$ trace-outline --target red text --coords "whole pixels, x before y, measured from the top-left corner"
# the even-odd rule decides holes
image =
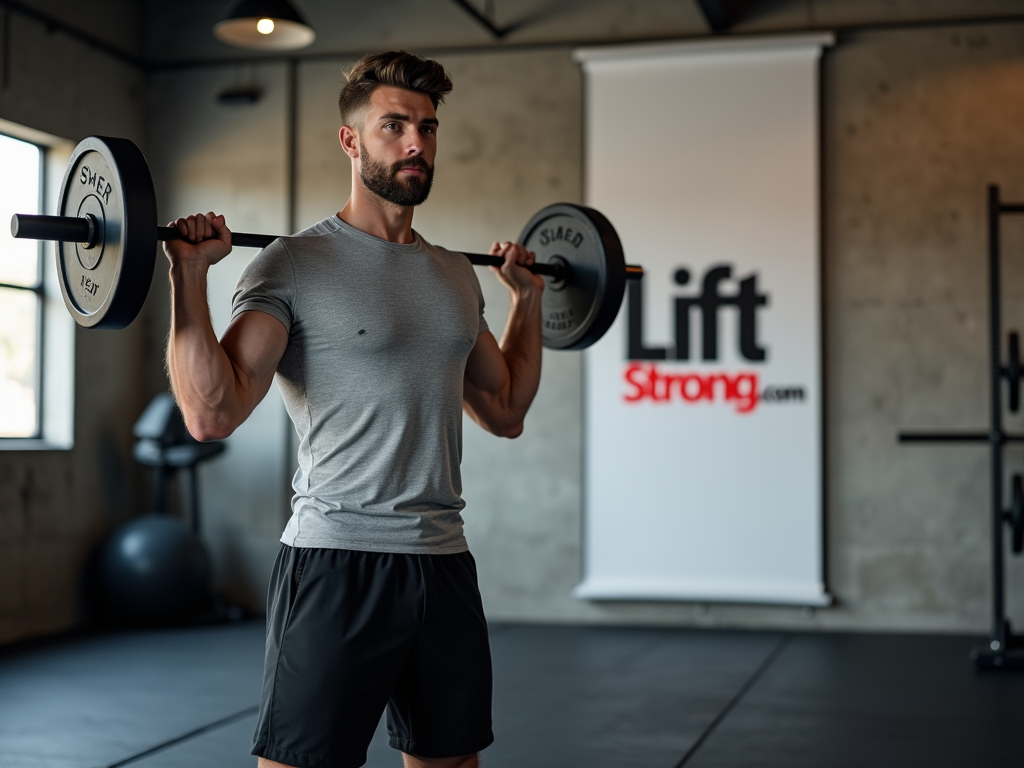
[[[737,413],[750,413],[756,408],[759,398],[758,374],[753,372],[727,373],[700,373],[690,372],[668,373],[662,370],[655,364],[639,364],[633,363],[626,368],[624,378],[629,390],[624,395],[624,401],[632,403],[648,400],[659,402],[681,401],[687,403],[710,402],[721,402],[733,404]]]

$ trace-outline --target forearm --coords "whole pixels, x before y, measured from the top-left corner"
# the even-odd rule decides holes
[[[170,272],[171,296],[171,328],[167,351],[167,362],[172,388],[190,432],[199,440],[217,439],[231,433],[244,417],[239,417],[243,409],[238,395],[237,376],[234,365],[216,337],[210,317],[207,295],[207,267],[191,264],[184,266],[172,266]]]
[[[514,427],[518,425],[517,433],[521,432],[523,420],[539,388],[542,356],[541,311],[541,291],[531,291],[513,295],[508,318],[499,346],[508,368],[509,381],[503,400],[504,421]]]

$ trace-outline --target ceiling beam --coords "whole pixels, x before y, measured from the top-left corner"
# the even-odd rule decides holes
[[[108,42],[76,26],[49,14],[36,10],[20,0],[0,0],[0,6],[6,11],[12,11],[44,25],[49,33],[60,32],[110,56],[134,67],[142,69],[146,66],[143,58],[123,49],[116,45]],[[9,42],[5,42],[5,51],[9,49]],[[10,23],[8,14],[6,24]]]
[[[503,38],[511,29],[511,27],[502,28],[495,25],[493,21],[486,15],[479,10],[468,0],[452,0],[456,4],[483,26],[497,39]]]
[[[761,0],[696,0],[709,26],[714,33],[721,33],[727,31],[733,26],[744,18],[754,6],[759,4]]]

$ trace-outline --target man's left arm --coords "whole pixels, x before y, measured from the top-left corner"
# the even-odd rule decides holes
[[[539,387],[542,354],[541,327],[541,298],[544,287],[544,279],[523,268],[535,261],[535,254],[514,243],[494,243],[490,253],[505,257],[505,264],[499,268],[491,268],[510,291],[511,302],[508,320],[499,344],[488,330],[481,333],[467,361],[464,382],[463,406],[466,413],[483,428],[499,436],[514,438],[522,434],[525,417]]]

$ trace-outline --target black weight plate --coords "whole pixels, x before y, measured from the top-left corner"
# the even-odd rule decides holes
[[[547,206],[533,216],[520,235],[519,242],[537,254],[537,261],[541,263],[559,263],[570,267],[570,277],[565,282],[548,279],[542,302],[543,344],[549,348],[577,350],[590,346],[603,336],[614,321],[622,302],[625,285],[625,263],[621,242],[609,221],[597,210],[572,204],[561,203]]]
[[[144,157],[136,145],[128,139],[92,136],[79,143],[72,156],[62,182],[58,203],[58,215],[80,217],[91,213],[97,224],[97,239],[92,248],[80,243],[60,242],[56,249],[58,273],[65,304],[77,323],[85,327],[115,329],[126,327],[138,314],[148,293],[155,263],[156,202],[151,176]]]

